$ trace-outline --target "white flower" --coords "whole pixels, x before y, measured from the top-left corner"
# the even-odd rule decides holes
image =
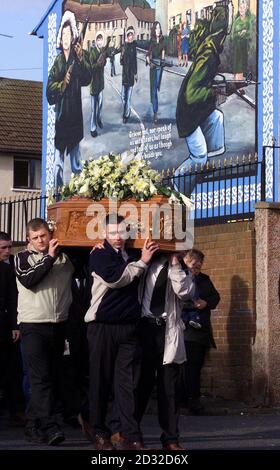
[[[85,181],[85,183],[81,186],[79,190],[79,194],[84,196],[87,197],[87,196],[90,197],[90,186],[89,181]]]
[[[62,197],[68,197],[77,194],[99,200],[103,197],[135,197],[138,199],[145,200],[158,192],[157,186],[161,180],[161,176],[156,170],[152,169],[140,155],[136,156],[130,152],[125,152],[121,155],[106,155],[94,160],[92,159],[84,163],[84,167],[79,175],[72,175],[70,182],[62,190]]]
[[[189,198],[182,193],[180,193],[180,196],[183,202],[189,209],[193,209],[193,205],[194,205],[190,198]]]

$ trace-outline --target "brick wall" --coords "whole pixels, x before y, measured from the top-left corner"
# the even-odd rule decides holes
[[[209,275],[221,296],[221,300],[216,310],[212,312],[212,325],[217,346],[217,350],[211,349],[202,372],[202,392],[215,397],[219,396],[227,399],[250,400],[252,380],[252,345],[254,340],[256,325],[255,290],[255,238],[254,225],[251,221],[195,228],[195,247],[203,251],[205,255],[205,260],[203,271]]]

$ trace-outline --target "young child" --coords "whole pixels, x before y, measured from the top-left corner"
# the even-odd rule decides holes
[[[196,329],[200,329],[202,328],[202,324],[200,315],[199,310],[195,308],[195,303],[198,299],[198,295],[191,300],[186,303],[182,311],[182,320],[187,324],[192,327]]]
[[[195,250],[189,250],[185,255],[184,260],[182,260],[182,265],[184,269],[190,271],[194,277],[194,281],[196,286],[195,293],[192,299],[187,301],[184,305],[182,312],[182,319],[186,325],[196,329],[201,329],[203,325],[199,309],[200,305],[200,301],[198,289],[196,281],[196,276],[200,270],[195,267],[190,270],[191,263],[193,259],[197,259],[198,264],[200,267],[203,262],[204,256],[200,251],[193,249]]]

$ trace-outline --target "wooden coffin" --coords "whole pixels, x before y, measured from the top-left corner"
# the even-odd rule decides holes
[[[90,247],[104,240],[104,236],[103,231],[100,237],[100,225],[104,220],[105,214],[118,212],[131,222],[133,237],[127,240],[127,245],[136,248],[142,248],[146,237],[154,240],[159,243],[161,251],[176,251],[176,239],[174,233],[174,227],[177,222],[174,213],[174,205],[170,205],[166,196],[154,196],[146,202],[138,202],[133,198],[116,202],[109,201],[108,199],[103,199],[99,201],[95,201],[85,198],[74,197],[68,200],[58,202],[53,204],[48,207],[48,221],[53,221],[54,233],[53,237],[58,238],[60,246]],[[155,218],[155,213],[157,213],[157,218]]]

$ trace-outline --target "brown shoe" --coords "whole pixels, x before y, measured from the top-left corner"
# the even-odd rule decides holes
[[[119,450],[147,450],[147,449],[146,445],[145,447],[142,441],[138,441],[132,442],[127,440],[123,438],[123,441],[119,444],[118,449]]]
[[[174,451],[184,451],[185,449],[178,444],[176,443],[168,443],[163,445],[163,450]]]
[[[112,434],[110,440],[111,444],[118,450],[119,450],[122,444],[125,440],[123,436],[122,436],[120,432],[115,432],[117,433]]]
[[[92,443],[94,441],[94,437],[92,433],[91,427],[88,421],[86,421],[82,416],[80,412],[77,417],[77,419],[81,427],[83,433],[88,440],[88,441]]]
[[[101,450],[99,451],[110,450],[114,450],[114,448],[111,443],[109,439],[105,437],[99,435],[95,435],[94,438],[93,443],[95,450]]]

